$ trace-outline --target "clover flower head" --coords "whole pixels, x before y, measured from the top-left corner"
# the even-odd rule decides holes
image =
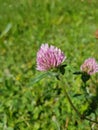
[[[61,65],[61,63],[63,63],[66,58],[66,57],[62,51],[56,47],[51,45],[49,46],[47,42],[46,44],[42,44],[38,52],[37,53],[37,70],[41,71],[45,71],[49,70],[53,68],[55,68]]]
[[[93,58],[89,58],[85,60],[83,64],[82,64],[80,68],[81,68],[81,71],[85,72],[89,75],[96,74],[94,73],[98,72],[98,65],[95,59]]]

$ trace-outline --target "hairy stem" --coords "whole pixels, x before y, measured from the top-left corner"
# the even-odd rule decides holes
[[[63,84],[65,84],[63,80],[62,79],[64,78],[60,78],[60,80],[64,86],[63,88],[67,98],[70,104],[76,113],[79,115],[80,119],[84,119],[94,123],[98,124],[98,122],[94,120],[88,118],[84,115],[81,114],[77,109],[73,103],[71,99],[66,90],[66,86]]]

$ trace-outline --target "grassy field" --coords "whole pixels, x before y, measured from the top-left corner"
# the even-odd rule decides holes
[[[43,73],[36,71],[36,54],[39,48],[42,43],[48,43],[58,47],[62,49],[67,57],[66,63],[70,64],[75,70],[80,70],[80,66],[86,58],[91,57],[95,57],[98,62],[98,39],[95,38],[95,33],[98,28],[98,0],[34,0],[0,0],[0,130],[91,130],[91,125],[88,121],[84,120],[80,120],[78,116],[74,111],[68,102],[62,89],[58,82],[55,78],[47,77],[42,79],[37,82],[33,81],[37,79],[35,77]],[[84,109],[85,111],[86,104],[82,104],[83,97],[73,98],[73,93],[77,93],[80,92],[80,79],[66,72],[66,79],[68,83],[68,91],[74,103],[82,113]],[[98,126],[96,125],[94,130],[98,130]],[[94,114],[90,114],[90,118],[92,118]],[[98,73],[97,76],[98,79]]]

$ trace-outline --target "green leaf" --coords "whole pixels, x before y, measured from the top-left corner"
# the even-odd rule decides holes
[[[11,127],[7,127],[9,128],[6,128],[6,130],[15,130]]]
[[[10,30],[12,27],[12,25],[13,24],[9,23],[1,34],[0,37],[1,38],[5,36]]]
[[[78,97],[82,95],[83,94],[74,94],[73,97]]]
[[[34,84],[38,82],[47,76],[56,76],[56,74],[51,72],[46,72],[46,73],[38,75],[38,76],[30,80],[30,85]]]
[[[68,65],[64,64],[66,65],[63,65],[59,67],[60,71],[60,72],[63,76],[65,72],[65,67]]]
[[[83,73],[79,71],[78,71],[76,72],[75,72],[72,74],[79,75]]]
[[[32,85],[38,82],[44,78],[49,76],[50,77],[55,77],[59,74],[57,73],[51,72],[47,72],[43,74],[41,74],[30,80],[29,85]]]
[[[82,81],[85,83],[90,79],[90,75],[89,75],[85,73],[84,72],[81,76]]]
[[[45,74],[41,74],[31,80],[30,84],[35,84],[33,83],[39,82],[39,81],[47,76],[47,73],[43,73]]]

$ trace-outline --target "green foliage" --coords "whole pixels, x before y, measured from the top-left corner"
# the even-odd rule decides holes
[[[90,57],[94,57],[98,60],[98,54],[97,56],[98,48],[98,42],[94,35],[95,31],[98,29],[98,0],[66,0],[68,1],[62,0],[19,0],[21,1],[13,0],[0,0],[0,130],[66,130],[89,130],[93,124],[89,125],[89,122],[85,120],[81,121],[77,115],[71,107],[66,98],[61,86],[58,81],[54,76],[42,74],[36,71],[36,54],[41,44],[47,42],[61,48],[65,53],[67,57],[66,64],[70,64],[73,68],[72,69],[74,73],[74,70],[80,71],[80,66],[86,58]],[[82,113],[84,112],[88,114],[92,119],[95,118],[93,114],[90,110],[95,109],[97,114],[98,112],[97,108],[93,108],[86,111],[89,106],[85,100],[85,96],[81,87],[81,82],[80,77],[69,73],[71,70],[66,67],[65,71],[66,75],[65,77],[67,89],[71,97],[73,102]],[[94,83],[93,85],[90,83],[91,94],[98,95],[94,90]],[[92,79],[97,81],[97,87],[98,85],[98,75]],[[96,124],[95,129],[97,130],[98,126]],[[96,105],[97,106],[96,100],[94,100]],[[90,105],[92,106],[92,101]]]

